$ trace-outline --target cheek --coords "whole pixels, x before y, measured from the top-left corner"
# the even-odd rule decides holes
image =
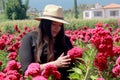
[[[52,27],[51,29],[52,33],[53,38],[54,37],[58,34],[61,29],[61,27],[57,27],[56,29],[56,27]]]

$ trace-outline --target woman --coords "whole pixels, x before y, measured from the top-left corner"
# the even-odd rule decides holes
[[[20,49],[19,48],[19,52],[20,62],[22,66],[23,71],[24,73],[30,63],[36,62],[40,63],[41,66],[40,67],[42,71],[46,65],[49,64],[54,64],[58,69],[58,71],[60,71],[62,78],[61,80],[70,80],[67,78],[68,74],[67,70],[70,68],[71,60],[67,54],[66,56],[67,51],[72,48],[72,45],[69,39],[64,33],[64,28],[63,24],[65,23],[68,24],[68,22],[63,19],[63,12],[62,7],[54,5],[47,5],[44,10],[42,17],[35,18],[35,20],[39,20],[40,22],[40,24],[37,31],[34,31],[27,34],[23,37]]]

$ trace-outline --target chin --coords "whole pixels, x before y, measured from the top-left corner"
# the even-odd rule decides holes
[[[58,35],[53,35],[53,37],[56,37]]]

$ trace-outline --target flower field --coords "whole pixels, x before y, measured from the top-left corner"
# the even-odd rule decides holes
[[[72,69],[67,72],[71,71],[74,73],[70,73],[68,77],[72,80],[120,80],[120,35],[120,27],[113,29],[113,25],[110,24],[96,23],[94,27],[95,28],[89,28],[89,26],[85,26],[81,28],[79,28],[75,30],[66,30],[65,33],[70,39],[70,40],[74,46],[75,47],[68,51],[67,55],[70,55],[70,57],[73,61],[74,67],[72,67]],[[22,37],[28,32],[36,30],[36,28],[35,27],[31,27],[23,26],[23,29],[20,29],[19,25],[14,25],[13,28],[13,32],[11,33],[8,31],[4,32],[0,31],[0,80],[23,80],[23,74],[20,63],[19,62],[18,50],[20,46]],[[61,75],[60,74],[57,70],[56,66],[52,65],[51,64],[46,66],[44,70],[41,73],[40,70],[40,64],[36,63],[31,63],[25,73],[24,78],[25,76],[26,80],[60,80]],[[120,24],[117,25],[120,26]]]

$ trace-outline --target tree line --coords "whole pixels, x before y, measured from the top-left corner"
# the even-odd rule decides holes
[[[13,20],[20,19],[24,19],[29,18],[27,16],[27,12],[29,1],[30,0],[25,0],[25,4],[22,3],[23,0],[0,0],[0,9],[2,9],[3,10],[5,14],[7,19]],[[77,4],[77,0],[74,0],[73,5],[74,3],[74,8],[72,9],[66,10],[65,13],[69,14],[70,13],[74,14],[74,17],[77,18],[79,17],[77,16],[83,12],[83,10],[88,9],[92,7],[93,7],[93,5],[81,4],[78,6]]]
[[[16,19],[26,19],[27,17],[27,12],[29,1],[30,0],[25,0],[25,4],[22,3],[22,0],[0,0],[0,5],[2,6],[0,6],[5,14],[7,19],[15,20]]]

